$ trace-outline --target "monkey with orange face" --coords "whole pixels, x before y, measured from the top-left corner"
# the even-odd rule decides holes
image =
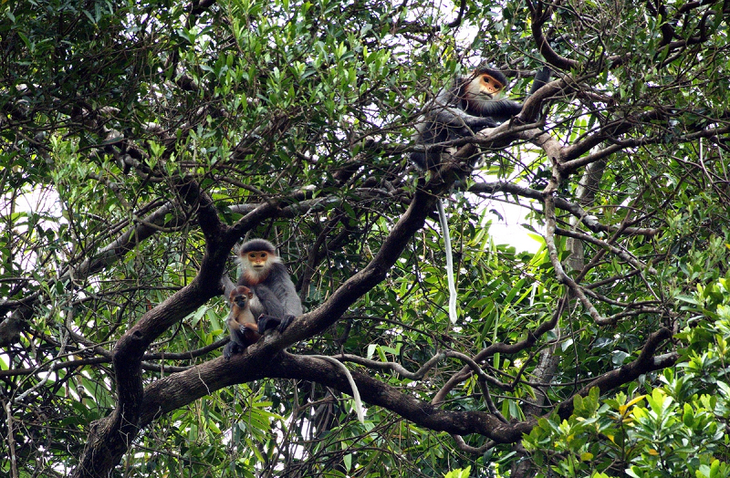
[[[427,109],[416,125],[415,143],[423,145],[430,145],[473,135],[484,128],[493,128],[521,112],[523,104],[502,97],[506,93],[507,79],[502,72],[482,65],[475,69],[469,76],[456,78],[452,86],[441,93]],[[431,147],[424,152],[418,151],[411,153],[410,159],[419,168],[423,170],[433,168],[439,165],[443,148]],[[551,72],[546,68],[536,74],[530,93],[531,94],[549,81]]]
[[[272,243],[262,239],[253,239],[243,244],[238,251],[238,259],[243,271],[238,280],[238,286],[230,293],[231,311],[228,322],[231,335],[231,340],[224,350],[224,355],[228,360],[233,354],[242,352],[268,330],[274,328],[282,332],[295,317],[302,314],[302,305],[293,283],[285,267],[278,256]],[[363,423],[364,413],[357,386],[350,372],[343,363],[331,357],[318,355],[308,356],[324,360],[336,366],[344,373],[351,387],[358,419]]]
[[[232,291],[229,298],[231,302],[231,317],[235,315],[236,319],[229,318],[229,328],[232,340],[224,350],[224,354],[228,359],[233,354],[244,350],[268,330],[275,328],[281,332],[287,327],[295,317],[302,314],[302,306],[292,281],[284,265],[270,242],[262,239],[255,239],[245,242],[238,251],[238,260],[242,268],[242,272],[238,280],[237,288]]]
[[[411,153],[410,158],[416,167],[422,170],[434,170],[442,163],[442,153],[446,152],[448,148],[436,144],[471,136],[485,128],[493,128],[521,112],[523,104],[503,98],[507,84],[507,79],[501,71],[481,65],[466,77],[457,77],[450,88],[441,92],[432,104],[428,106],[416,125],[415,143],[424,147]],[[442,231],[444,237],[447,278],[449,290],[448,313],[452,323],[457,322],[457,292],[455,282],[448,224],[442,201],[438,200],[437,205]],[[530,95],[549,81],[551,73],[549,68],[544,68],[535,75]]]

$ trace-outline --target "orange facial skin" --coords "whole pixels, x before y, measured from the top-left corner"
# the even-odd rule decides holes
[[[500,81],[487,73],[482,73],[473,78],[466,87],[466,95],[467,99],[493,99],[503,92],[504,86]]]
[[[241,255],[240,259],[244,267],[243,273],[247,285],[256,285],[266,280],[269,274],[272,264],[280,261],[279,257],[274,253],[267,251],[250,251]]]
[[[479,77],[482,90],[485,90],[489,93],[493,95],[503,90],[504,85],[497,80],[491,76],[487,74],[483,74]]]
[[[260,269],[265,267],[270,255],[267,251],[252,251],[245,254],[249,262],[254,269]]]

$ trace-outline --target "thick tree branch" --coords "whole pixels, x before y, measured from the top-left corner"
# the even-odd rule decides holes
[[[349,383],[339,368],[325,361],[305,356],[293,355],[283,352],[275,356],[260,352],[266,348],[257,343],[250,352],[235,356],[228,361],[221,357],[183,372],[165,377],[147,388],[138,426],[143,428],[156,418],[224,387],[267,377],[291,378],[310,381],[335,388],[345,393],[351,393]],[[504,423],[489,413],[475,412],[445,411],[359,372],[351,372],[364,401],[388,409],[421,426],[431,429],[462,435],[477,433],[485,436],[499,443],[511,443],[517,441],[534,426],[530,421],[511,424]]]
[[[142,408],[143,393],[141,364],[144,353],[151,343],[173,324],[194,311],[212,297],[220,292],[220,278],[224,271],[226,260],[236,239],[220,221],[209,197],[203,193],[192,179],[184,178],[176,184],[178,192],[187,204],[198,209],[198,223],[206,238],[206,251],[198,274],[191,283],[142,316],[140,320],[120,338],[115,347],[112,356],[118,395],[118,405],[110,415],[94,424],[79,464],[71,476],[75,477],[104,477],[120,460],[139,430],[137,424]]]
[[[399,220],[385,239],[379,251],[364,269],[353,276],[337,289],[329,299],[314,311],[304,315],[287,329],[282,336],[282,348],[323,331],[338,320],[351,304],[384,279],[387,273],[402,253],[408,242],[423,225],[427,217],[434,208],[438,197],[435,192],[445,189],[445,183],[439,179],[434,179],[416,192],[409,208]]]

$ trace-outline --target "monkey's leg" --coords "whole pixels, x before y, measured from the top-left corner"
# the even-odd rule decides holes
[[[282,333],[291,323],[295,318],[295,316],[293,315],[285,315],[283,319],[281,321],[277,329],[279,333]]]
[[[257,342],[260,338],[262,334],[259,331],[257,324],[246,323],[240,326],[240,330],[243,336],[244,340],[245,348]]]
[[[296,316],[290,315],[285,315],[283,319],[269,315],[261,315],[258,320],[258,327],[259,333],[264,334],[268,330],[276,329],[280,333],[284,331],[290,324],[295,317]]]
[[[225,347],[223,353],[224,356],[228,361],[232,355],[242,353],[251,345],[257,342],[261,335],[258,332],[258,328],[256,324],[245,323],[245,324],[239,326],[238,330],[237,330],[231,334],[231,340]]]

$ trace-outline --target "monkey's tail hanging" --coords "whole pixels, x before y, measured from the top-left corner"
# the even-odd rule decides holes
[[[346,377],[353,393],[354,405],[357,417],[360,423],[364,423],[364,413],[358,388],[350,372],[343,363],[332,357],[321,355],[308,355],[311,357],[322,359],[335,365],[342,370]]]
[[[439,199],[437,205],[442,233],[444,237],[444,241],[446,260],[447,279],[449,291],[449,298],[448,309],[450,321],[455,324],[457,320],[456,304],[457,302],[457,293],[455,283],[453,268],[453,262],[450,237],[449,229],[443,205],[443,201]]]

